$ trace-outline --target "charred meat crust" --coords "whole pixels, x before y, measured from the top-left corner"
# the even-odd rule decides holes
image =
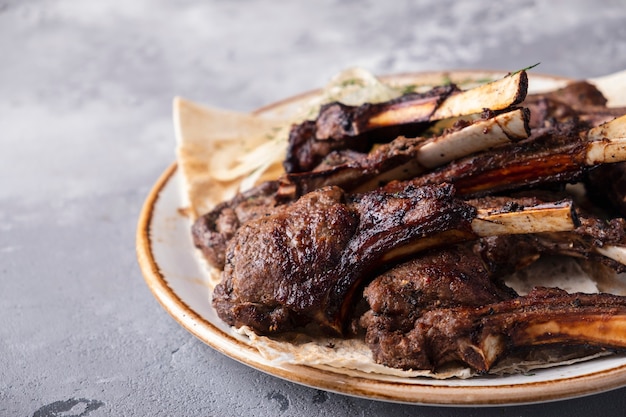
[[[440,135],[429,137],[410,137],[400,136],[387,143],[379,145],[368,154],[354,153],[347,157],[344,151],[333,151],[312,171],[288,173],[281,178],[281,189],[292,189],[293,199],[322,186],[337,185],[350,192],[358,189],[361,192],[381,186],[390,180],[403,180],[411,178],[438,165],[441,165],[454,157],[446,155],[466,155],[475,153],[509,141],[517,142],[526,138],[530,135],[529,121],[531,112],[524,108],[515,108],[499,113],[485,110],[477,120],[460,119],[442,131]],[[455,140],[456,147],[463,150],[462,153],[450,142],[456,139],[455,133],[460,132],[471,126],[474,132],[481,130],[482,138],[474,137],[479,145],[473,150],[469,147],[459,147]],[[516,123],[522,126],[512,128],[506,125]],[[422,153],[427,148],[427,157]]]

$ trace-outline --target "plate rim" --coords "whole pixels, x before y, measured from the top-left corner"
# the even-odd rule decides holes
[[[191,308],[169,285],[152,250],[151,232],[155,208],[163,191],[177,173],[178,164],[174,161],[161,174],[150,190],[141,208],[136,231],[136,255],[145,282],[155,298],[174,320],[201,341],[224,355],[253,368],[282,379],[315,388],[361,398],[408,404],[440,406],[488,406],[519,405],[562,400],[591,395],[626,386],[626,364],[608,369],[577,376],[572,376],[557,380],[537,381],[522,384],[455,386],[429,384],[429,379],[425,378],[423,383],[406,383],[347,375],[304,365],[275,365],[264,359],[257,350],[226,333]],[[400,74],[385,76],[381,78],[432,76],[444,74],[499,74],[505,72],[484,70],[456,71],[451,70]],[[316,93],[317,88],[259,108],[252,113],[261,114]],[[572,80],[565,77],[537,74],[532,75],[561,81]]]

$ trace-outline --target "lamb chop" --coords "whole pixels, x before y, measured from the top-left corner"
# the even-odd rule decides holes
[[[368,337],[378,361],[396,367],[407,369],[427,369],[434,370],[446,364],[461,362],[480,372],[487,372],[499,358],[515,349],[554,345],[564,346],[573,345],[582,348],[595,347],[607,350],[626,348],[626,297],[609,294],[571,294],[556,288],[535,288],[528,295],[476,306],[468,305],[429,309],[414,320],[412,329],[404,332],[393,332],[379,331],[372,325]]]
[[[445,181],[454,184],[459,194],[465,196],[477,196],[550,183],[557,184],[581,181],[590,168],[602,164],[613,163],[626,160],[626,116],[623,116],[581,133],[578,125],[567,125],[542,137],[537,137],[515,144],[503,146],[495,150],[459,159],[431,172],[415,178],[414,182],[417,186]]]
[[[227,247],[226,262],[221,282],[215,289],[212,302],[221,319],[233,326],[248,325],[259,333],[279,333],[312,323],[330,332],[341,333],[350,310],[354,293],[361,283],[382,266],[432,247],[494,234],[573,230],[577,226],[571,203],[566,201],[511,211],[509,206],[501,210],[480,210],[454,197],[454,189],[444,184],[417,188],[412,186],[389,193],[379,190],[367,193],[350,195],[337,187],[328,187],[308,193],[292,204],[277,207],[268,215],[247,222],[240,227]],[[546,221],[545,211],[555,214]]]
[[[312,171],[332,150],[352,149],[367,153],[374,142],[387,142],[400,135],[415,136],[428,127],[429,122],[468,114],[479,113],[486,108],[496,111],[508,108],[521,102],[526,96],[528,81],[526,71],[521,71],[500,80],[462,92],[454,85],[439,86],[425,93],[410,93],[388,102],[376,104],[367,103],[360,106],[349,106],[336,102],[325,105],[321,108],[317,118],[293,126],[289,136],[289,145],[284,163],[285,171],[289,173]]]
[[[626,219],[620,217],[608,218],[599,216],[577,205],[576,210],[577,227],[571,231],[547,232],[541,233],[506,235],[490,232],[492,236],[481,238],[479,242],[483,259],[489,266],[490,271],[500,274],[502,270],[502,265],[508,265],[511,259],[521,256],[527,260],[533,258],[528,254],[533,253],[535,258],[544,254],[566,256],[579,259],[591,260],[605,264],[617,273],[626,272],[626,261],[623,256],[626,252]],[[481,222],[481,211],[489,211],[491,207],[509,207],[509,213],[515,213],[516,206],[537,207],[543,204],[571,197],[566,191],[557,192],[542,190],[500,196],[489,196],[465,201],[478,209],[478,218],[474,221]],[[482,228],[487,234],[490,224]],[[505,269],[503,273],[511,273],[511,269]],[[521,253],[516,252],[515,247],[520,247]],[[502,262],[508,258],[509,262]]]
[[[461,306],[470,307],[478,307],[516,298],[518,294],[502,282],[499,275],[489,268],[489,263],[484,260],[481,252],[473,248],[476,244],[463,243],[442,248],[431,249],[377,276],[364,290],[364,297],[370,309],[360,317],[360,324],[366,331],[365,340],[373,354],[374,361],[391,367],[406,369],[433,369],[432,353],[426,351],[426,345],[412,339],[417,320],[430,310],[447,309]],[[512,257],[499,258],[496,264],[500,270],[517,269],[528,257],[532,263],[536,257],[536,250],[531,246],[518,246]]]
[[[364,295],[371,310],[366,315],[366,327],[372,324],[379,328],[396,331],[407,331],[411,329],[416,318],[430,309],[452,307],[461,305],[479,306],[513,298],[518,296],[514,290],[506,286],[500,279],[504,272],[511,272],[536,260],[537,250],[532,245],[516,245],[517,249],[514,256],[501,259],[494,263],[484,259],[483,253],[489,253],[488,247],[494,245],[493,241],[489,244],[463,243],[427,250],[377,276],[364,290]],[[508,243],[508,236],[504,236],[504,242],[499,240],[497,246],[504,246],[503,243]],[[493,272],[496,268],[501,274]],[[517,243],[517,239],[510,240]]]
[[[558,233],[540,234],[529,235],[506,235],[485,237],[470,245],[466,243],[429,250],[379,275],[364,289],[364,296],[370,308],[360,319],[360,325],[366,329],[365,339],[372,352],[376,362],[396,368],[433,370],[450,362],[458,361],[479,371],[487,371],[501,355],[515,348],[558,343],[600,348],[626,347],[626,332],[614,337],[604,334],[601,329],[607,321],[624,328],[623,321],[626,317],[626,298],[604,294],[571,296],[557,290],[535,290],[525,297],[520,297],[502,282],[503,277],[533,263],[543,254],[571,254],[571,248],[558,244]],[[561,330],[561,334],[555,336],[555,327]],[[581,337],[580,329],[590,332]],[[581,253],[586,249],[578,248]]]

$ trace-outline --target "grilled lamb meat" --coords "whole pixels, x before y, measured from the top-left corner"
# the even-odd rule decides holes
[[[375,361],[388,366],[406,369],[428,369],[432,367],[429,356],[425,355],[424,346],[411,340],[417,320],[430,310],[445,309],[462,306],[478,307],[518,297],[516,292],[505,285],[483,259],[483,253],[488,253],[485,244],[481,247],[467,244],[458,244],[451,246],[429,250],[379,275],[364,289],[364,297],[371,308],[360,319],[360,325],[366,329],[365,340],[372,352]],[[500,271],[516,269],[523,259],[530,257],[532,263],[536,258],[536,249],[531,246],[525,246],[512,253],[516,256],[500,258],[497,264]],[[497,247],[502,250],[501,241]],[[503,265],[506,261],[510,265]]]
[[[626,108],[612,108],[606,107],[607,100],[595,86],[585,81],[576,81],[560,89],[546,93],[528,95],[522,105],[530,109],[532,115],[530,125],[534,129],[556,123],[561,123],[572,120],[590,127],[596,126],[611,120],[616,117],[626,114]]]
[[[626,349],[626,332],[623,327],[626,320],[626,298],[609,294],[570,294],[558,289],[536,288],[527,295],[478,306],[469,305],[429,309],[414,320],[411,330],[404,332],[389,332],[373,326],[367,339],[374,343],[376,360],[389,366],[407,369],[425,369],[434,370],[446,364],[461,362],[480,372],[487,372],[498,359],[511,350],[517,348],[556,344],[586,347],[592,346],[608,349]]]
[[[363,279],[373,273],[383,262],[404,254],[396,251],[418,241],[428,245],[428,237],[445,235],[450,239],[468,239],[474,236],[470,223],[475,214],[473,207],[453,198],[453,190],[449,185],[418,188],[410,187],[392,194],[377,192],[348,197],[340,188],[331,187],[311,192],[292,204],[278,207],[270,214],[245,223],[237,232],[228,246],[224,271],[221,282],[214,291],[213,304],[221,318],[232,326],[248,325],[260,333],[272,333],[285,331],[310,323],[314,323],[328,330],[341,333],[350,308],[352,295]]]
[[[484,237],[471,244],[459,244],[427,251],[395,267],[375,278],[363,291],[370,308],[360,319],[361,326],[367,329],[365,338],[377,362],[390,366],[408,369],[433,369],[454,359],[485,372],[508,346],[505,338],[513,335],[514,330],[507,328],[492,331],[506,334],[484,333],[485,339],[473,339],[474,346],[466,340],[469,334],[481,329],[479,322],[483,324],[486,308],[516,297],[515,292],[500,281],[504,276],[528,266],[545,254],[554,254],[588,258],[598,257],[618,271],[626,271],[626,266],[595,254],[595,245],[612,244],[626,244],[626,224],[622,218],[607,223],[590,216],[580,217],[581,225],[573,232],[543,233]],[[443,322],[455,322],[457,313],[465,320],[476,320],[475,327],[460,329],[433,325],[434,317]],[[496,197],[469,201],[475,205],[493,205],[501,201],[511,201],[509,197]],[[446,338],[445,343],[451,342],[444,354],[439,354],[445,331],[461,331]],[[515,204],[537,204],[539,200],[535,196],[515,199]],[[531,299],[519,298],[521,304],[532,306]],[[499,342],[492,346],[487,346],[493,336]],[[606,297],[601,294],[597,303],[603,303]],[[516,341],[517,346],[525,345],[525,341]],[[529,316],[516,316],[522,321]],[[564,315],[559,320],[566,321],[568,316]],[[626,298],[620,302],[626,307]],[[458,334],[461,342],[455,341]],[[604,311],[607,315],[613,312]],[[495,345],[497,354],[493,351]]]
[[[469,117],[466,109],[458,111],[455,101],[462,93],[453,86],[439,87],[425,94],[411,94],[386,103],[354,106],[332,103],[322,107],[318,118],[292,127],[285,166],[288,175],[235,197],[197,220],[193,227],[194,242],[214,266],[223,269],[222,279],[213,292],[213,305],[220,318],[233,327],[248,326],[260,334],[282,333],[311,325],[333,334],[342,334],[357,319],[377,362],[393,367],[434,370],[451,362],[461,362],[480,372],[488,371],[500,357],[515,348],[553,344],[590,345],[601,349],[626,348],[626,332],[622,330],[626,312],[626,298],[607,295],[567,294],[561,290],[538,288],[522,298],[502,282],[502,276],[531,264],[543,254],[563,254],[579,257],[604,259],[603,247],[626,248],[626,219],[606,221],[571,208],[571,202],[557,202],[549,208],[562,212],[568,225],[555,227],[553,232],[530,230],[515,236],[492,236],[509,213],[545,210],[543,203],[558,200],[554,195],[538,198],[538,188],[586,179],[589,184],[599,184],[607,174],[617,185],[613,193],[624,201],[619,179],[626,153],[623,135],[626,119],[595,128],[626,110],[606,110],[604,97],[588,83],[575,83],[555,93],[527,98],[523,104],[532,110],[511,108],[527,95],[522,73],[510,95],[496,111],[475,109]],[[447,135],[517,111],[524,135],[513,134],[516,144],[498,144],[451,156],[439,152],[440,164],[422,163],[418,152]],[[534,197],[484,197],[489,194],[531,189]],[[622,254],[604,261],[618,271],[626,270]],[[456,189],[462,198],[481,197],[470,201],[454,197]],[[483,216],[497,206],[493,218]],[[614,162],[609,168],[590,168]],[[612,335],[600,331],[608,325]],[[373,143],[385,143],[372,150]]]
[[[608,257],[598,251],[598,248],[613,246],[626,247],[626,219],[619,217],[600,217],[580,207],[576,207],[576,214],[577,224],[575,230],[526,234],[492,236],[484,237],[479,240],[475,250],[480,250],[483,261],[487,263],[490,271],[497,275],[512,273],[508,264],[514,260],[519,263],[518,269],[528,265],[542,254],[567,256],[575,258],[592,260],[603,263],[617,272],[626,272],[626,265]],[[480,211],[483,207],[505,207],[509,205],[510,211],[521,210],[524,206],[531,207],[538,207],[543,203],[553,202],[567,197],[568,193],[542,190],[533,190],[532,192],[518,193],[507,196],[488,196],[476,199],[465,200]]]

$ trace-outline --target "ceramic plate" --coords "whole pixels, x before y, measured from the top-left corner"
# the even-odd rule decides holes
[[[275,376],[316,388],[365,398],[408,403],[438,405],[495,405],[543,402],[587,395],[616,388],[626,384],[626,358],[615,356],[564,366],[534,371],[530,374],[495,377],[477,377],[465,379],[398,378],[360,372],[345,373],[299,365],[276,364],[263,358],[258,351],[247,345],[244,339],[218,319],[209,302],[208,274],[191,241],[189,219],[184,212],[186,201],[177,164],[172,164],[160,177],[152,189],[141,212],[137,233],[137,251],[139,263],[149,288],[167,312],[185,328],[209,346],[238,361]],[[504,74],[488,72],[451,72],[398,75],[386,78],[389,82],[436,84],[443,80],[468,81],[499,77]],[[300,102],[317,93],[311,92],[257,110],[258,114],[283,114],[290,111]],[[568,80],[556,77],[531,75],[532,92],[557,88],[566,84]]]

